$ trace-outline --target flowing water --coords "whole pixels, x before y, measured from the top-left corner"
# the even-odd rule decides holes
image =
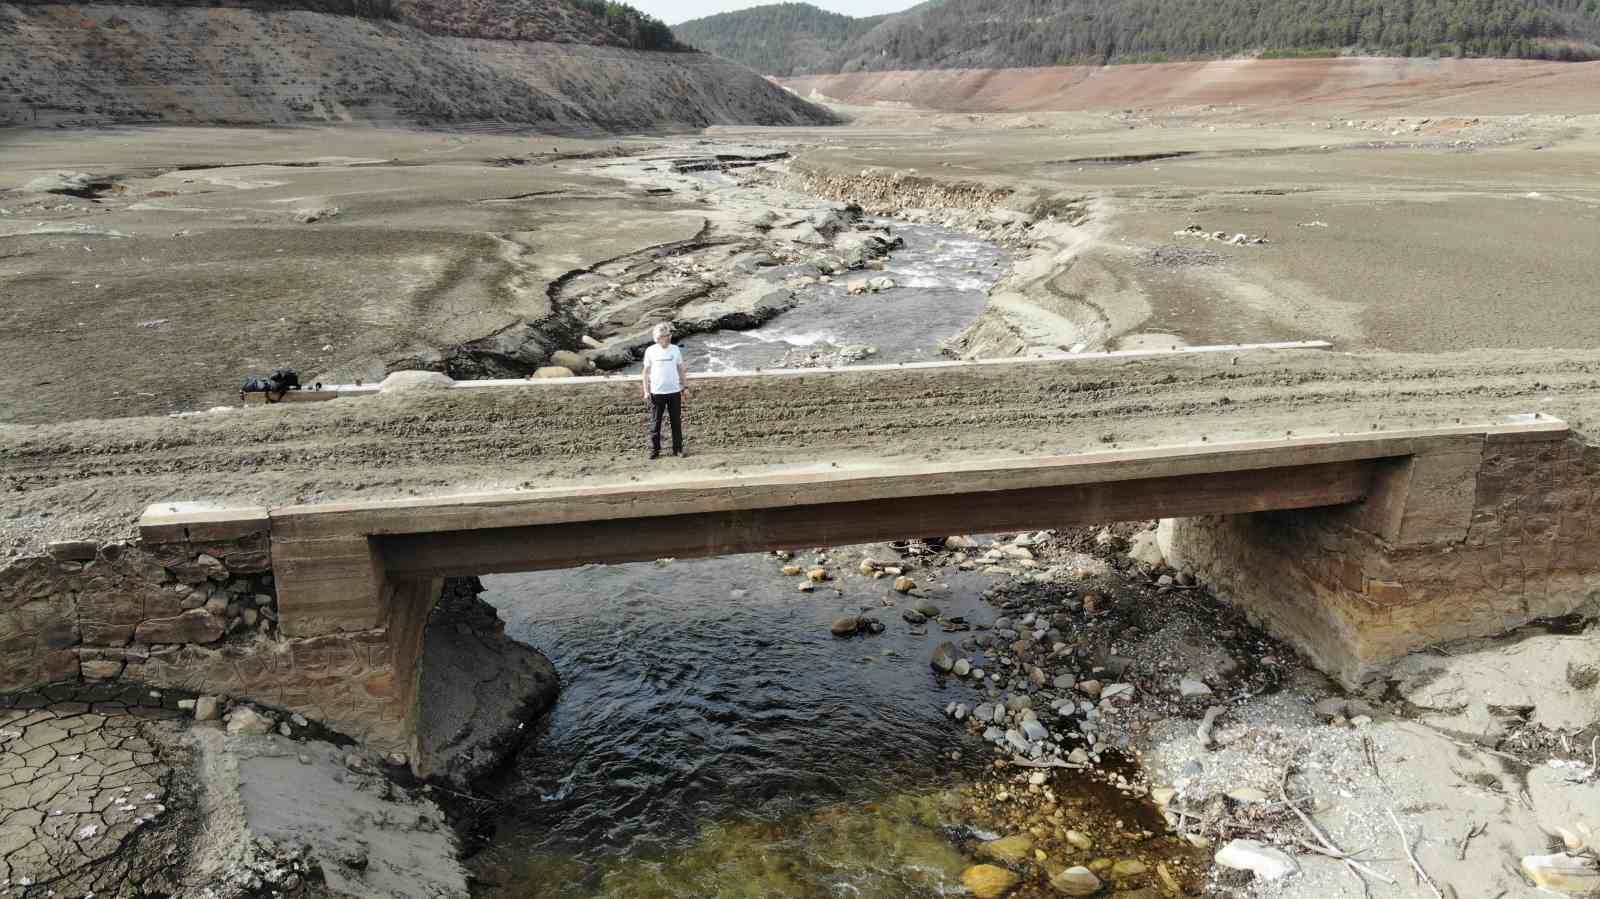
[[[486,598],[499,609],[511,636],[545,651],[563,677],[561,698],[503,782],[504,802],[494,839],[471,863],[481,894],[496,897],[911,897],[957,895],[964,861],[946,828],[956,819],[948,786],[973,776],[980,757],[941,713],[949,700],[972,701],[969,689],[936,676],[927,663],[932,648],[947,637],[934,623],[921,635],[901,619],[888,580],[849,576],[804,594],[768,554],[610,566],[485,578]],[[937,344],[974,320],[1005,260],[999,247],[936,227],[897,227],[908,246],[892,255],[885,273],[902,286],[878,295],[846,296],[844,281],[804,288],[800,305],[754,332],[720,332],[684,341],[691,370],[751,369],[777,366],[791,350],[874,345],[874,363],[938,359]],[[936,601],[944,613],[987,622],[992,615],[980,598],[991,576],[951,571]],[[888,626],[884,634],[843,640],[830,635],[829,623],[867,608]],[[888,546],[870,550],[877,558],[893,558]],[[841,555],[847,571],[860,555]]]
[[[686,361],[692,371],[745,371],[778,367],[793,350],[828,351],[848,346],[873,346],[877,352],[863,362],[876,363],[927,361],[939,359],[939,342],[958,333],[976,318],[986,302],[988,288],[997,280],[1008,258],[996,244],[936,226],[895,224],[893,230],[907,245],[890,256],[886,270],[841,274],[830,284],[820,283],[801,288],[799,304],[756,331],[726,331],[687,338],[682,342]],[[891,277],[899,286],[879,294],[848,295],[845,283],[882,275]]]

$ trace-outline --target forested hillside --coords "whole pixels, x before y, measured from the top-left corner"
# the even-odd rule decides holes
[[[296,10],[403,22],[435,35],[612,46],[644,50],[686,51],[692,49],[677,42],[665,23],[617,0],[115,0],[115,5],[179,8],[240,8],[266,12]],[[90,0],[6,0],[13,5],[28,7],[82,3]]]
[[[827,11],[809,4],[792,2],[768,5],[696,19],[672,27],[678,39],[697,48],[749,66],[767,74],[785,76],[825,71],[823,66],[852,39],[863,35],[884,20],[884,16],[856,18]]]
[[[990,68],[1126,62],[1156,62],[1238,56],[1288,57],[1351,54],[1403,56],[1481,56],[1571,60],[1600,58],[1600,0],[936,0],[861,29],[861,22],[795,3],[715,16],[677,27],[678,36],[697,46],[777,75],[940,68]],[[827,58],[827,43],[850,34]]]

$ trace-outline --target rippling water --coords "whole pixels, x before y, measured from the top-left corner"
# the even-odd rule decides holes
[[[963,330],[983,309],[989,288],[1002,272],[1007,256],[997,245],[936,226],[893,224],[892,232],[904,239],[906,247],[891,254],[884,272],[870,270],[839,275],[833,283],[801,287],[799,305],[757,330],[745,332],[722,332],[685,339],[684,353],[691,370],[722,371],[776,367],[790,350],[829,350],[851,345],[872,345],[879,351],[868,363],[888,363],[937,360],[939,342]],[[899,287],[879,294],[847,295],[846,283],[881,275],[893,278]]]
[[[738,895],[943,895],[960,863],[939,828],[937,788],[970,771],[950,755],[962,742],[941,712],[948,700],[971,700],[968,689],[935,676],[926,660],[943,635],[936,625],[919,637],[893,607],[875,612],[888,627],[882,635],[839,640],[827,625],[891,595],[888,579],[844,578],[842,595],[832,587],[802,594],[772,556],[746,555],[703,560],[606,566],[483,579],[512,636],[546,651],[563,675],[563,695],[539,737],[519,759],[506,787],[512,799],[500,832],[475,866],[484,879],[502,883],[495,896],[717,895],[718,871],[746,852],[773,852],[810,861],[812,875]],[[944,612],[986,621],[991,614],[979,597],[990,576],[949,571],[949,590],[935,600]],[[840,855],[836,835],[861,828],[854,851]],[[851,822],[867,812],[866,801],[884,818],[871,825]],[[676,877],[689,892],[654,889]]]
[[[934,625],[920,636],[881,600],[893,597],[888,580],[855,576],[857,554],[840,558],[849,574],[835,584],[802,594],[772,556],[751,555],[658,564],[646,563],[483,578],[512,636],[546,652],[563,678],[561,699],[503,783],[504,813],[492,843],[471,861],[485,895],[497,897],[864,897],[882,899],[961,894],[957,876],[966,863],[943,828],[956,818],[945,787],[971,775],[980,756],[968,747],[962,762],[951,758],[963,739],[941,713],[947,701],[973,699],[967,688],[935,677],[926,660],[945,635]],[[873,363],[938,359],[937,345],[976,318],[1005,258],[999,247],[931,226],[895,226],[908,245],[891,257],[886,273],[902,286],[883,294],[847,297],[843,283],[880,272],[857,273],[804,289],[800,305],[756,331],[695,336],[683,345],[691,370],[772,368],[793,348],[827,349],[864,344],[878,347]],[[979,593],[991,582],[986,575],[947,571],[949,590],[935,598],[944,613],[990,619]],[[831,621],[870,608],[888,627],[883,635],[843,640],[829,634]],[[876,547],[874,558],[894,558],[888,547]]]

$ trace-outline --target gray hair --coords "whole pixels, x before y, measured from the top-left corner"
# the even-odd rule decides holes
[[[652,337],[658,338],[664,335],[671,335],[673,331],[672,325],[666,321],[655,325],[652,330]]]

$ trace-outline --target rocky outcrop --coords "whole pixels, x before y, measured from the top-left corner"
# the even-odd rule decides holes
[[[555,702],[560,680],[548,659],[541,652],[508,638],[496,610],[477,596],[482,589],[475,577],[447,580],[442,596],[430,615],[424,637],[417,712],[417,772],[467,788],[502,766],[534,731],[531,724]]]

